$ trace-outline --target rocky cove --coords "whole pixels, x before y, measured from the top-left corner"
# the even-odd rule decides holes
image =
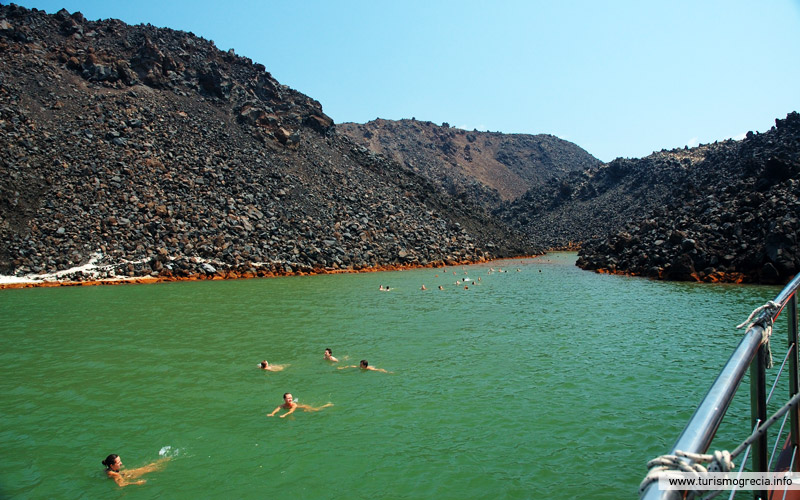
[[[91,22],[63,10],[55,15],[13,6],[0,6],[0,129],[5,155],[3,159],[0,272],[20,276],[50,273],[81,266],[92,258],[105,275],[61,275],[62,281],[130,277],[187,278],[201,276],[237,276],[324,272],[470,262],[536,252],[534,243],[492,219],[481,209],[452,200],[421,177],[339,135],[316,101],[277,83],[262,67],[247,59],[217,50],[212,43],[190,34],[146,26],[131,27],[117,21]]]
[[[798,199],[800,195],[800,117],[793,111],[768,132],[696,147],[656,152],[642,159],[617,159],[605,165],[575,145],[553,137],[468,131],[412,120],[335,125],[317,101],[277,82],[263,66],[191,33],[144,25],[130,26],[116,20],[91,21],[63,10],[53,15],[12,5],[0,5],[0,142],[5,153],[0,161],[0,272],[24,283],[81,283],[207,279],[362,271],[445,265],[536,254],[558,248],[580,248],[579,266],[590,270],[640,275],[659,279],[783,283],[800,270]]]

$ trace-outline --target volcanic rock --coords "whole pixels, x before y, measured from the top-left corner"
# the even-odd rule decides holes
[[[637,211],[625,210],[626,222],[603,227],[605,233],[586,240],[580,251],[578,265],[584,269],[605,270],[680,280],[785,283],[800,271],[800,115],[793,111],[784,119],[777,119],[775,127],[762,134],[749,133],[742,141],[730,140],[697,148],[657,153],[640,160],[616,160],[600,170],[616,170],[620,185],[625,185],[618,195]],[[596,191],[614,187],[604,183],[594,183],[590,189]],[[639,186],[641,196],[636,196],[635,186]]]
[[[212,42],[189,33],[147,25],[129,26],[117,20],[91,21],[63,10],[54,15],[13,5],[0,5],[0,144],[5,154],[0,159],[0,273],[22,275],[60,271],[92,262],[104,276],[225,277],[232,273],[265,275],[289,272],[316,272],[473,261],[542,251],[524,236],[489,218],[481,207],[454,198],[422,177],[338,134],[318,102],[276,81],[262,66],[232,52],[220,52]],[[82,279],[77,273],[60,279]]]

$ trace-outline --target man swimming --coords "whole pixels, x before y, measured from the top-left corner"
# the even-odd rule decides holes
[[[291,393],[285,393],[283,397],[284,399],[284,403],[280,405],[268,415],[266,416],[270,417],[274,416],[281,408],[290,410],[279,416],[283,418],[293,413],[298,408],[299,408],[307,412],[314,412],[333,405],[333,403],[329,403],[317,408],[312,407],[309,405],[301,404],[294,402],[293,397]]]
[[[102,463],[106,468],[106,474],[116,482],[118,486],[123,487],[132,484],[140,485],[146,482],[143,478],[136,481],[131,481],[147,473],[156,471],[162,468],[164,463],[170,459],[169,457],[164,457],[140,468],[121,470],[123,464],[120,457],[115,454],[110,454]]]
[[[355,368],[359,368],[366,371],[376,371],[386,373],[393,373],[387,371],[387,370],[370,366],[369,365],[367,360],[361,360],[359,365],[352,365],[348,366],[338,367],[338,369]]]
[[[282,365],[274,364],[270,365],[267,360],[263,360],[259,365],[260,369],[265,370],[277,372],[278,371],[282,371],[285,367],[290,365]]]
[[[324,352],[324,359],[330,361],[334,362],[338,362],[339,360],[332,355],[332,351],[330,348],[326,348]]]

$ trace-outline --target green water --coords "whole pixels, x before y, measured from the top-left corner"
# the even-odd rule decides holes
[[[434,270],[235,281],[0,291],[0,498],[261,498],[278,495],[289,498],[453,498],[634,498],[648,459],[667,451],[741,337],[734,327],[779,290],[773,287],[664,283],[581,271],[574,266],[575,254],[563,253],[540,258]],[[119,488],[105,476],[100,462],[108,453],[118,453],[129,468],[154,460],[165,445],[176,455],[164,470],[147,475],[147,485]],[[282,393],[291,392],[300,403],[336,405],[316,413],[297,412],[285,419],[264,416],[282,402]],[[321,359],[326,346],[344,363],[355,364],[362,358],[392,374],[339,369]],[[743,435],[749,419],[746,393],[736,401],[725,422]],[[290,366],[280,372],[264,372],[255,366],[263,359]],[[466,289],[453,283],[465,274],[477,284]],[[378,292],[380,284],[392,286],[391,292]]]

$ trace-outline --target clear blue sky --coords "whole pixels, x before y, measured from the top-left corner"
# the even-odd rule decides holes
[[[256,0],[223,2],[202,0],[22,0],[14,3],[52,13],[64,8],[92,20],[116,18],[130,24],[144,23],[192,32],[262,64],[277,80],[314,98],[337,123],[410,118],[465,128],[513,133],[549,133],[575,143],[605,162],[618,157],[643,157],[654,151],[743,136],[748,130],[764,132],[791,111],[800,110],[800,0],[660,0],[527,0],[508,1]]]

